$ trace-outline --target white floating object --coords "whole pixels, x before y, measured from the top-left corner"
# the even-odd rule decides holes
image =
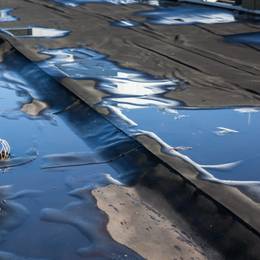
[[[223,127],[217,127],[217,129],[214,133],[219,136],[222,136],[228,134],[238,133],[240,132],[236,130]]]
[[[2,139],[0,139],[0,160],[7,160],[10,156],[10,150],[11,152],[10,146],[6,140]]]

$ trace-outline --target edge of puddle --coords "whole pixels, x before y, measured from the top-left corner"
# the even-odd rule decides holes
[[[68,78],[65,80],[59,80],[53,77],[52,78],[56,81],[77,96],[85,103],[102,116],[111,124],[134,141],[138,143],[165,165],[175,172],[187,183],[194,187],[202,194],[212,201],[226,210],[239,222],[259,238],[260,236],[260,220],[258,217],[260,213],[260,209],[259,205],[235,187],[229,186],[224,184],[207,181],[198,178],[199,173],[195,166],[189,163],[178,156],[173,156],[162,152],[163,148],[159,142],[146,135],[130,136],[121,128],[108,118],[92,104],[82,95],[78,91],[81,87],[76,80]],[[4,51],[13,48],[32,62],[41,61],[40,57],[35,54],[20,41],[17,39],[0,32],[0,40],[3,40],[2,44],[4,44]],[[164,176],[165,178],[169,178],[171,182],[171,176]],[[47,73],[40,68],[41,69],[45,74]],[[239,199],[239,205],[237,202]]]

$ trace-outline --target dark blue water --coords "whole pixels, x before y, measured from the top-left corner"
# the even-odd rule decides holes
[[[204,24],[227,23],[236,21],[233,13],[224,9],[191,5],[178,5],[180,6],[168,7],[160,7],[152,11],[147,11],[139,13],[139,15],[146,17],[146,20],[148,23],[166,25],[174,25],[197,24],[197,23]]]
[[[236,43],[247,44],[259,45],[260,43],[260,32],[256,32],[252,33],[246,33],[238,34],[227,36],[225,37],[225,41],[232,43]]]
[[[201,165],[209,165],[204,167],[217,178],[223,180],[256,181],[260,181],[260,174],[258,170],[260,166],[260,149],[259,151],[260,142],[258,136],[260,129],[260,109],[256,108],[241,108],[219,109],[181,109],[171,110],[167,109],[163,110],[155,107],[143,109],[125,109],[121,112],[138,125],[132,131],[144,130],[153,132],[172,147],[176,147],[182,153],[190,157],[192,160]],[[235,165],[228,165],[233,162]]]
[[[13,14],[11,14],[13,10],[14,9],[6,8],[4,9],[0,9],[0,22],[10,22],[15,21],[18,19],[15,17],[11,15]]]
[[[27,158],[34,154],[33,159],[17,166],[0,164],[1,171],[0,200],[0,259],[83,259],[122,259],[122,257],[132,259],[141,259],[138,255],[124,246],[113,241],[106,230],[107,217],[97,208],[96,203],[90,193],[93,188],[103,186],[113,182],[113,178],[126,183],[138,177],[139,172],[127,171],[126,165],[120,165],[121,156],[125,154],[124,161],[129,163],[127,158],[131,158],[131,150],[136,151],[137,145],[96,113],[77,99],[27,60],[14,51],[5,57],[4,62],[0,63],[0,136],[8,141],[11,147],[11,160],[23,157]],[[35,115],[21,111],[25,105],[36,104],[35,101],[44,102],[47,106]]]

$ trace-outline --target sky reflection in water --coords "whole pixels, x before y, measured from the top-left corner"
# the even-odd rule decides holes
[[[139,2],[136,0],[52,0],[55,1],[57,3],[62,4],[66,6],[75,7],[83,4],[90,3],[105,3],[105,2],[113,4],[131,4]]]
[[[17,19],[17,18],[11,15],[11,12],[14,10],[10,8],[5,8],[7,9],[0,9],[0,22],[9,22],[16,21]]]
[[[213,173],[216,178],[227,180],[241,180],[260,181],[260,175],[257,170],[260,166],[260,160],[259,141],[258,134],[260,130],[260,109],[256,108],[204,109],[170,109],[162,110],[158,108],[148,108],[146,109],[125,109],[121,112],[128,117],[138,125],[133,131],[144,130],[153,132],[161,138],[168,144],[173,147],[183,147],[183,151],[180,152],[187,155],[193,160],[201,165],[210,165],[206,169]],[[239,162],[233,167],[225,169],[225,165],[233,162]]]
[[[174,90],[178,87],[182,86],[182,83],[175,79],[163,79],[154,77],[134,70],[123,68],[111,61],[101,54],[88,49],[83,49],[70,48],[64,49],[43,50],[39,53],[50,55],[52,57],[40,63],[39,66],[54,77],[67,77],[77,79],[90,79],[97,80],[98,84],[97,88],[108,94],[108,95],[101,105],[108,107],[112,105],[112,107],[114,102],[119,103],[119,99],[122,104],[132,106],[145,106],[154,104],[164,107],[169,107],[176,106],[180,102],[162,97],[162,94]]]
[[[177,80],[155,79],[136,71],[124,69],[108,60],[102,55],[87,49],[44,50],[40,53],[52,55],[50,59],[39,65],[55,77],[69,77],[77,79],[93,79],[99,82],[97,88],[109,94],[97,105],[109,108],[112,112],[111,119],[118,123],[118,116],[130,124],[124,129],[133,135],[141,130],[153,132],[173,147],[183,147],[182,152],[211,172],[218,178],[228,180],[248,180],[259,181],[260,177],[254,169],[258,169],[259,143],[257,137],[260,127],[257,119],[260,115],[258,108],[202,109],[174,109],[181,103],[165,97],[166,93],[174,90],[181,85]]]
[[[54,29],[50,28],[38,27],[32,27],[28,26],[30,27],[18,28],[10,28],[0,29],[4,32],[14,37],[23,38],[31,38],[29,37],[38,38],[55,38],[64,37],[68,35],[70,31]]]
[[[165,25],[172,25],[193,24],[201,23],[204,24],[226,23],[235,22],[235,18],[232,12],[224,10],[225,9],[206,7],[201,6],[183,5],[172,7],[164,7],[158,8],[153,11],[147,11],[139,13],[139,15],[146,17],[148,23],[158,24]]]

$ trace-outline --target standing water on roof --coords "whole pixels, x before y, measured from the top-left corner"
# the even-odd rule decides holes
[[[17,18],[11,15],[11,13],[13,10],[14,9],[7,8],[5,9],[0,9],[0,22],[9,22],[16,21],[17,19]]]
[[[163,97],[162,94],[168,92],[173,91],[177,88],[182,87],[183,84],[179,81],[175,79],[164,79],[158,78],[139,72],[140,71],[123,68],[111,61],[105,56],[92,50],[83,48],[66,48],[62,49],[43,50],[39,53],[50,55],[52,57],[38,64],[39,66],[55,77],[67,77],[77,79],[90,79],[98,81],[98,85],[97,88],[107,94],[107,96],[102,105],[106,106],[110,106],[113,102],[117,102],[117,99],[124,103],[134,106],[141,106],[141,107],[153,104],[163,107],[170,107],[178,105],[180,102]]]
[[[55,77],[68,77],[76,79],[92,79],[98,82],[96,87],[106,94],[96,106],[108,108],[112,112],[110,118],[120,125],[124,130],[131,134],[141,133],[143,131],[154,133],[168,144],[173,150],[178,150],[187,155],[201,166],[214,174],[217,178],[227,180],[244,180],[260,181],[260,175],[252,171],[248,172],[248,168],[256,169],[260,167],[259,160],[260,153],[258,149],[259,145],[257,134],[260,129],[258,108],[203,109],[175,109],[181,103],[168,97],[170,92],[174,97],[174,91],[182,85],[178,80],[157,79],[132,70],[122,68],[109,60],[103,55],[88,49],[58,49],[40,51],[41,53],[51,55],[49,59],[41,63],[40,66]],[[123,128],[117,116],[127,122],[127,126]]]
[[[123,180],[125,184],[133,172],[128,172],[125,179],[123,169],[116,171],[116,161],[111,168],[113,159],[117,159],[123,154],[136,148],[122,132],[116,131],[100,116],[59,85],[22,56],[13,51],[3,57],[3,61],[0,65],[0,90],[2,94],[0,100],[0,115],[1,137],[9,142],[11,149],[11,160],[0,161],[0,170],[2,170],[0,192],[0,259],[62,259],[82,259],[82,257],[94,259],[142,259],[139,255],[122,245],[115,242],[110,236],[106,229],[107,220],[105,215],[96,207],[96,203],[91,194],[91,189]],[[30,157],[35,150],[33,159],[21,164],[9,164],[20,157]],[[113,153],[107,153],[112,157],[106,158],[106,150],[110,151],[113,144]],[[106,136],[105,140],[99,136]],[[125,155],[124,160],[129,157]]]
[[[202,24],[228,23],[236,21],[234,15],[231,11],[229,11],[222,9],[209,7],[186,5],[180,5],[173,7],[160,7],[152,11],[147,11],[139,13],[139,15],[146,17],[148,23],[156,24],[169,25],[195,24],[201,23]]]
[[[90,3],[103,3],[105,2],[113,4],[133,4],[139,2],[136,0],[52,0],[55,1],[57,3],[72,7],[75,7],[83,4]]]
[[[236,43],[247,44],[259,45],[260,43],[260,32],[254,32],[252,33],[244,33],[232,35],[225,36],[225,41],[232,43]]]
[[[129,130],[133,132],[144,131],[153,132],[168,144],[172,148],[186,155],[213,174],[216,178],[224,180],[251,181],[260,181],[260,175],[257,170],[260,166],[260,152],[259,148],[260,142],[258,136],[260,129],[260,108],[238,108],[216,109],[162,109],[154,107],[143,109],[129,109],[129,107],[124,107],[121,112],[127,117],[138,125]]]

